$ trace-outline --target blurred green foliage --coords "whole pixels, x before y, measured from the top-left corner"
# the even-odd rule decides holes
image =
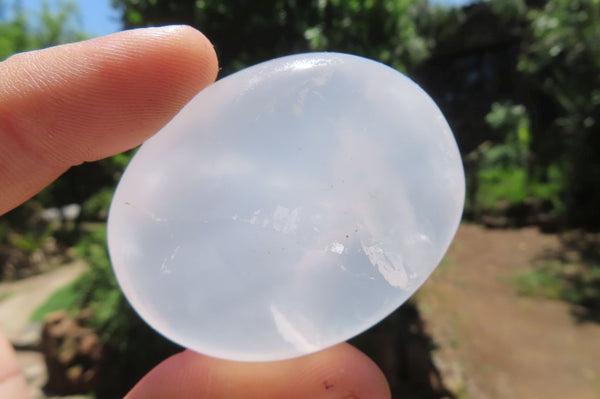
[[[88,198],[83,204],[83,217],[87,220],[106,220],[111,201],[115,190],[114,187],[103,187],[99,191]]]
[[[545,260],[542,265],[532,271],[518,274],[511,279],[520,294],[541,296],[553,299],[561,299],[579,306],[572,312],[582,321],[589,320],[600,321],[600,257],[596,256],[595,258],[586,258],[574,260],[560,259],[562,258]]]
[[[60,288],[51,294],[42,305],[35,309],[33,313],[30,316],[30,320],[36,322],[42,322],[45,316],[50,313],[59,310],[64,310],[70,313],[70,315],[75,316],[79,310],[77,304],[80,299],[80,293],[77,288],[75,283],[70,283]]]
[[[554,115],[546,130],[538,133],[537,141],[539,147],[545,146],[544,141],[554,141],[556,152],[540,153],[540,167],[545,167],[558,157],[565,161],[567,177],[565,215],[571,226],[600,227],[600,190],[597,185],[600,179],[600,66],[600,3],[596,0],[551,0],[541,9],[533,9],[527,12],[527,20],[530,26],[518,67],[539,93],[551,99]]]
[[[305,51],[344,51],[380,60],[402,70],[426,59],[434,42],[433,37],[445,28],[441,22],[453,16],[454,10],[441,7],[429,6],[426,0],[290,0],[268,1],[263,0],[251,1],[192,0],[164,1],[112,0],[113,5],[122,12],[124,27],[134,27],[182,23],[197,27],[213,41],[222,67],[222,74],[228,74],[247,66],[279,56]]]
[[[546,1],[502,0],[490,0],[487,4],[492,14],[504,25],[506,49],[503,60],[509,60],[506,69],[506,92],[499,92],[484,120],[490,133],[486,142],[466,158],[471,185],[469,199],[472,214],[481,216],[487,208],[493,211],[506,201],[514,204],[534,197],[552,204],[551,214],[557,224],[565,228],[581,227],[589,229],[600,229],[600,190],[597,183],[600,179],[600,139],[598,121],[600,114],[599,98],[600,88],[600,55],[598,14],[600,10],[600,3],[594,0],[550,0]]]
[[[11,11],[13,17],[9,20],[0,19],[0,61],[15,53],[52,46],[58,44],[85,39],[86,35],[82,32],[77,18],[78,14],[77,1],[61,1],[53,5],[46,0],[42,0],[40,13],[34,16],[26,14],[20,2],[15,2]],[[7,11],[0,2],[0,15],[5,15]]]
[[[565,189],[565,178],[561,167],[556,163],[548,166],[543,181],[530,171],[532,164],[530,120],[525,107],[521,105],[513,105],[509,103],[494,103],[485,118],[490,129],[503,138],[503,142],[493,145],[489,144],[481,147],[477,168],[477,194],[473,206],[477,214],[491,213],[496,214],[506,209],[523,204],[530,198],[534,198],[552,205],[552,214],[556,215],[563,211],[563,205],[562,194]]]
[[[590,0],[536,2],[536,7],[523,0],[492,0],[461,9],[433,6],[424,0],[335,1],[331,0],[258,2],[205,0],[201,1],[169,1],[113,0],[113,5],[122,11],[124,26],[131,27],[169,23],[187,23],[198,27],[214,41],[224,74],[269,58],[298,51],[329,50],[350,52],[380,60],[402,70],[413,71],[419,76],[422,66],[454,49],[464,39],[464,48],[478,45],[479,38],[464,34],[475,18],[495,18],[495,36],[517,40],[518,45],[512,79],[514,87],[508,98],[493,101],[484,120],[489,133],[480,135],[479,141],[488,143],[479,154],[475,170],[467,169],[475,192],[469,197],[467,214],[480,215],[504,200],[515,204],[537,195],[553,204],[552,212],[568,226],[599,226],[600,216],[596,205],[600,200],[600,195],[595,183],[600,177],[599,145],[596,132],[600,93],[597,70],[600,64],[597,42],[598,24],[593,23],[599,11],[597,2]],[[111,191],[131,153],[94,164],[86,164],[72,170],[36,198],[43,207],[71,202],[83,204],[83,218],[99,221],[106,217]],[[74,27],[76,8],[73,2],[63,2],[61,7],[53,9],[46,2],[37,22],[28,24],[22,9],[14,9],[14,18],[1,24],[4,54],[81,38]],[[470,133],[456,130],[458,140]],[[464,57],[450,61],[456,63],[466,62]],[[468,81],[473,68],[462,78]],[[429,77],[425,75],[421,80],[427,85]]]
[[[480,162],[482,168],[498,167],[502,168],[521,167],[526,168],[530,154],[530,148],[531,136],[529,119],[524,105],[517,105],[494,103],[490,111],[486,116],[485,120],[492,130],[497,131],[500,137],[503,137],[503,142],[494,146],[486,151]]]
[[[469,214],[479,215],[501,190],[490,186],[498,182],[508,190],[506,196],[498,195],[497,200],[523,201],[533,195],[542,195],[554,205],[552,212],[563,226],[600,227],[600,191],[594,183],[600,180],[600,147],[597,122],[600,97],[598,1],[592,0],[552,0],[546,1],[494,0],[473,4],[462,9],[434,6],[423,0],[313,0],[301,2],[295,0],[265,1],[232,1],[112,0],[113,5],[121,11],[125,27],[185,23],[197,27],[214,42],[225,75],[251,64],[294,52],[321,50],[350,52],[378,60],[415,75],[424,86],[435,85],[440,71],[427,71],[434,62],[444,62],[442,68],[461,72],[460,76],[447,76],[451,80],[461,81],[449,92],[439,94],[449,98],[466,98],[460,101],[436,98],[451,121],[456,120],[458,142],[491,143],[480,156],[469,180],[480,193],[469,196]],[[468,99],[477,88],[478,80],[487,87],[488,114],[480,127],[487,125],[487,132],[477,134],[461,128],[461,121],[478,115],[468,112]],[[474,149],[465,144],[462,151],[466,154]],[[488,61],[494,53],[496,65],[490,66]]]
[[[542,269],[516,275],[512,280],[516,284],[519,294],[524,295],[531,295],[542,296],[553,299],[562,299],[565,295],[565,288],[562,280],[556,275],[545,270],[540,270]]]

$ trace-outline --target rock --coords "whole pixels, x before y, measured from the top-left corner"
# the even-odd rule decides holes
[[[5,280],[13,280],[22,277],[23,271],[28,269],[30,266],[30,260],[27,254],[10,245],[0,245],[0,279]]]
[[[43,252],[47,255],[51,256],[55,256],[60,254],[60,249],[56,240],[54,237],[47,237],[44,241],[42,245]]]
[[[25,328],[19,335],[17,339],[11,340],[11,343],[15,349],[20,350],[38,350],[40,342],[42,330],[43,326],[41,322],[34,322],[28,324]]]
[[[81,206],[78,204],[72,203],[74,204],[69,204],[65,206],[63,206],[61,210],[64,220],[68,222],[72,222],[76,220],[79,216],[81,212]]]
[[[59,224],[61,223],[61,219],[62,217],[60,209],[55,207],[51,207],[53,208],[48,208],[43,210],[41,213],[41,219],[45,221],[50,224]]]
[[[480,217],[480,221],[485,227],[490,228],[508,228],[509,226],[509,219],[503,216],[484,215]]]
[[[62,395],[87,392],[97,389],[99,385],[99,373],[103,356],[103,345],[97,334],[92,330],[83,326],[75,320],[71,318],[63,311],[58,311],[47,315],[44,321],[40,346],[46,364],[48,375],[48,380],[45,390],[53,393]]]
[[[45,209],[40,213],[40,218],[48,223],[55,225],[61,225],[64,221],[71,222],[76,220],[80,216],[81,212],[81,205],[74,203],[63,206],[62,208],[53,207]]]

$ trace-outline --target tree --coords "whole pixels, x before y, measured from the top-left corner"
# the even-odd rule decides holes
[[[545,130],[534,132],[538,147],[549,147],[549,151],[542,155],[544,161],[560,159],[566,163],[568,179],[566,196],[567,216],[570,225],[600,228],[600,191],[597,186],[600,179],[600,73],[600,23],[600,2],[593,0],[550,0],[543,8],[530,10],[527,15],[531,29],[525,40],[518,70],[526,75],[538,97],[545,97],[546,108],[537,112],[550,117],[552,121]]]
[[[54,7],[44,0],[39,15],[27,15],[20,1],[16,1],[12,8],[12,16],[9,20],[5,19],[6,7],[0,1],[0,50],[0,61],[17,52],[27,51],[85,39],[86,35],[81,32],[80,25],[78,21],[78,7],[75,1],[63,1],[55,3]]]
[[[456,26],[446,35],[437,35],[429,60],[416,70],[418,79],[437,101],[454,128],[462,151],[479,159],[478,150],[497,152],[508,144],[502,129],[494,129],[487,125],[484,118],[494,104],[524,104],[530,123],[529,154],[523,188],[535,185],[552,188],[553,214],[566,222],[566,226],[600,228],[600,191],[597,183],[600,179],[600,138],[598,125],[600,93],[600,46],[599,3],[595,0],[489,0],[464,7],[462,16],[441,26]],[[467,174],[477,174],[471,162],[467,162]],[[476,177],[471,179],[470,190],[476,190],[478,185]],[[528,194],[521,192],[518,198],[526,198]],[[481,147],[482,142],[490,142],[485,148]],[[500,195],[507,190],[496,190]],[[545,190],[533,190],[539,194]]]
[[[306,51],[336,51],[349,52],[378,60],[400,69],[404,69],[421,61],[428,55],[428,42],[421,36],[415,23],[415,15],[426,6],[426,0],[282,0],[274,1],[258,0],[254,1],[240,0],[233,1],[209,0],[198,1],[192,0],[112,0],[112,5],[122,11],[124,26],[128,28],[144,26],[183,23],[197,27],[213,41],[225,74],[255,63],[279,56]]]

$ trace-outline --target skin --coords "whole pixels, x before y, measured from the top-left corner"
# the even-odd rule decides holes
[[[185,25],[127,31],[91,40],[13,56],[0,64],[0,214],[7,212],[33,196],[72,166],[106,157],[135,147],[162,127],[200,90],[214,81],[218,70],[218,64],[212,44],[199,32]],[[215,359],[189,351],[184,351],[165,360],[142,379],[128,395],[128,399],[176,398],[229,399],[269,398],[388,399],[392,396],[383,374],[371,360],[348,344],[341,344],[315,354],[282,362],[240,363]],[[0,334],[0,398],[28,398],[26,382],[20,372],[12,346]]]

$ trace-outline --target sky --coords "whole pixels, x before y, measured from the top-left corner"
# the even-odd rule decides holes
[[[85,32],[90,36],[100,36],[116,32],[123,28],[119,19],[119,13],[110,6],[110,0],[79,0],[78,2],[81,20],[81,30]],[[26,10],[36,12],[41,9],[42,0],[21,0],[23,6]],[[49,5],[53,5],[57,4],[57,0],[48,0]],[[3,3],[10,5],[10,0]]]
[[[81,22],[81,30],[87,33],[91,36],[100,36],[116,32],[122,29],[119,17],[119,13],[110,6],[110,0],[78,0],[80,10]],[[39,10],[42,0],[22,0],[22,3],[25,8],[34,12]],[[474,1],[472,0],[430,0],[431,3],[435,3],[451,5],[461,5]],[[49,4],[56,4],[56,0],[49,0]],[[5,4],[10,4],[10,1],[4,1]]]

